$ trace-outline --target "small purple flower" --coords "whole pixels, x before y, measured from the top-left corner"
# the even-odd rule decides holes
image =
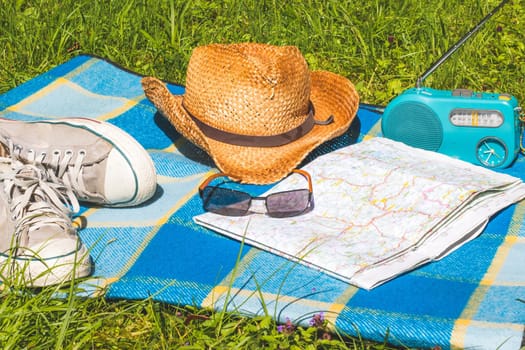
[[[496,28],[496,32],[501,33],[503,31],[503,27],[500,25],[499,24]]]
[[[288,335],[293,333],[295,330],[295,326],[294,326],[289,318],[286,318],[286,320],[285,324],[277,326],[277,330],[279,333],[288,334]]]
[[[389,43],[389,44],[393,44],[395,40],[395,37],[392,35],[388,35],[387,40]]]
[[[309,322],[310,326],[315,327],[319,327],[317,328],[324,326],[324,319],[325,321],[324,313],[322,312],[319,313],[314,315],[310,321]]]

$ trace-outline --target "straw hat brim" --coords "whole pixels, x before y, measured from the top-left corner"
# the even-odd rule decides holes
[[[166,87],[160,80],[150,77],[143,78],[142,83],[146,95],[175,128],[181,134],[193,143],[207,152],[212,158],[218,168],[232,179],[243,183],[262,184],[272,183],[283,178],[291,172],[311,151],[324,142],[341,135],[347,130],[356,115],[359,103],[359,96],[353,84],[347,79],[339,75],[325,71],[312,71],[311,76],[311,85],[310,100],[314,108],[316,120],[326,120],[329,116],[333,116],[333,122],[326,125],[316,124],[308,134],[290,143],[281,146],[271,147],[250,147],[234,145],[222,142],[206,137],[182,106],[184,95],[172,95]]]

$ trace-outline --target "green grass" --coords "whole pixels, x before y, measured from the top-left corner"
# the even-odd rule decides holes
[[[90,298],[70,297],[57,298],[57,295],[66,295],[70,286],[66,285],[61,288],[57,287],[47,287],[39,291],[31,290],[18,286],[0,291],[0,345],[2,349],[209,349],[260,349],[390,349],[384,345],[347,338],[328,330],[326,322],[320,322],[314,327],[305,328],[288,325],[280,330],[270,316],[242,317],[229,313],[213,312],[188,306],[184,308],[155,302],[151,299],[136,301],[109,301],[101,297]]]
[[[405,89],[413,86],[420,75],[500,1],[461,1],[433,0],[365,1],[357,2],[329,0],[225,0],[219,1],[191,0],[100,0],[0,0],[0,94],[81,53],[89,53],[105,57],[133,71],[184,84],[186,65],[194,47],[205,44],[253,41],[282,45],[294,45],[300,48],[312,69],[325,69],[344,75],[355,83],[364,103],[384,104]],[[62,349],[91,348],[122,349],[133,348],[162,349],[182,347],[190,348],[260,348],[311,348],[387,349],[391,346],[330,334],[332,340],[324,339],[326,325],[279,332],[274,321],[268,317],[247,318],[188,307],[169,306],[151,300],[133,301],[109,301],[103,298],[56,298],[56,288],[45,288],[36,295],[23,288],[3,288],[0,295],[0,347],[7,349],[31,348]],[[426,80],[426,86],[445,89],[462,88],[511,93],[521,101],[525,100],[525,12],[522,2],[514,1],[505,7],[443,65]]]
[[[423,72],[462,36],[483,18],[499,1],[464,1],[426,0],[373,1],[356,3],[346,1],[296,0],[285,1],[269,0],[236,0],[206,1],[166,0],[162,1],[128,0],[98,1],[0,0],[0,92],[5,91],[80,53],[91,53],[105,57],[139,73],[151,75],[183,84],[188,60],[195,46],[218,42],[256,41],[281,45],[296,45],[301,49],[312,69],[325,69],[345,75],[357,85],[363,101],[383,105],[401,91],[414,85],[417,78]],[[450,90],[457,87],[511,93],[521,101],[525,98],[525,8],[519,0],[508,4],[426,81],[428,86]]]

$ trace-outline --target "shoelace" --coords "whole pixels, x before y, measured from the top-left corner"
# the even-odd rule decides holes
[[[79,210],[79,204],[72,190],[62,184],[47,181],[45,173],[42,169],[34,165],[24,164],[19,161],[2,157],[0,161],[2,168],[0,172],[0,179],[3,183],[10,207],[11,218],[15,223],[15,233],[19,245],[23,246],[27,237],[19,237],[24,232],[29,232],[29,228],[37,229],[45,225],[58,225],[65,229],[71,226],[71,215]]]
[[[72,165],[70,163],[76,153],[71,150],[67,150],[63,152],[59,150],[53,150],[50,155],[44,151],[38,153],[31,149],[26,150],[26,161],[30,163],[44,168],[48,179],[52,182],[60,182],[74,191],[75,194],[81,199],[92,199],[96,198],[102,200],[104,199],[100,194],[89,192],[86,188],[83,175],[84,164],[84,160],[86,156],[86,151],[82,150],[78,151]],[[16,159],[21,159],[22,147],[18,145],[13,144],[11,140],[8,140],[8,146],[11,156]],[[47,157],[47,163],[45,161]]]

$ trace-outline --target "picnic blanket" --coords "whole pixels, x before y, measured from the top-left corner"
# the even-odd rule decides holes
[[[312,316],[320,312],[340,330],[348,334],[383,342],[388,335],[388,343],[413,347],[519,349],[524,344],[525,312],[525,235],[524,227],[525,203],[521,202],[506,208],[493,217],[481,235],[441,260],[427,264],[369,291],[358,288],[319,271],[228,238],[194,223],[193,217],[203,213],[197,187],[204,178],[216,170],[208,156],[180,136],[143,95],[139,76],[101,58],[82,54],[0,96],[0,117],[25,120],[71,117],[88,117],[107,121],[125,130],[133,136],[150,152],[158,174],[158,189],[153,199],[140,206],[129,208],[104,208],[83,206],[79,214],[88,224],[78,233],[89,248],[95,264],[94,276],[85,284],[104,291],[106,297],[134,299],[150,298],[167,303],[223,309],[249,315],[268,313],[277,320],[307,325]],[[360,129],[359,140],[380,135],[379,113],[362,104],[358,114]],[[348,133],[319,147],[305,161],[355,142],[354,134]],[[503,172],[525,178],[525,159],[520,155],[515,164]],[[184,87],[170,83],[169,88],[175,94],[183,93]]]

